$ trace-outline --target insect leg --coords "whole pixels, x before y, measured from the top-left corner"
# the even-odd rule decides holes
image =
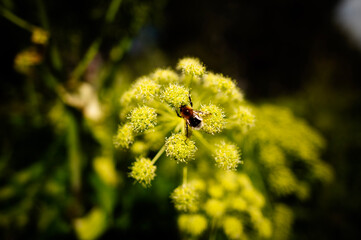
[[[189,100],[191,107],[193,107],[193,104],[191,98],[190,89],[189,92],[189,96],[188,94]]]
[[[177,116],[181,118],[181,117],[177,110],[175,110],[175,111],[177,115]]]

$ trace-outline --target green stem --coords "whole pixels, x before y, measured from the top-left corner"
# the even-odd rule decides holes
[[[188,171],[187,166],[184,166],[183,169],[183,185],[186,185],[187,183],[187,175]]]
[[[123,0],[113,0],[110,4],[108,9],[106,15],[105,19],[107,23],[109,23],[113,22],[117,12],[118,12],[120,5],[122,1]]]
[[[46,13],[45,6],[42,0],[37,0],[37,5],[39,14],[38,14],[40,19],[41,25],[42,23],[43,28],[49,31],[49,24],[48,19]]]
[[[164,144],[163,146],[152,160],[151,162],[154,164],[161,156],[164,152],[166,147]]]
[[[16,25],[31,32],[36,28],[36,26],[31,24],[17,16],[10,11],[0,6],[0,14],[7,19]]]
[[[71,180],[71,185],[72,189],[75,193],[79,193],[80,192],[81,184],[81,164],[80,145],[78,132],[78,128],[75,117],[70,113],[68,113],[68,124],[67,143],[69,164]]]
[[[209,150],[211,151],[209,152],[213,152],[214,151],[214,147],[210,144],[208,142],[203,136],[202,134],[197,131],[194,131],[193,133],[194,135],[199,141],[200,142]]]
[[[212,218],[211,227],[210,233],[209,240],[213,240],[216,239],[216,230],[215,232],[216,228],[216,222],[215,218]]]
[[[99,48],[102,41],[102,40],[99,36],[91,45],[87,51],[84,57],[79,63],[72,73],[71,76],[76,79],[79,79],[80,76],[82,76],[88,66],[92,60],[93,60],[97,53]]]

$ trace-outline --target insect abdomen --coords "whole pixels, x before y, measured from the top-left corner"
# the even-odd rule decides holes
[[[202,127],[202,119],[201,119],[198,117],[192,117],[187,120],[190,127],[191,126],[192,128],[199,129]]]

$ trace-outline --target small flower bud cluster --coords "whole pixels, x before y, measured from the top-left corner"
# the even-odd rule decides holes
[[[178,225],[181,231],[191,235],[191,236],[195,237],[199,236],[206,230],[207,226],[207,220],[204,215],[198,214],[181,214],[178,219]]]
[[[132,126],[134,132],[139,133],[141,133],[147,130],[155,127],[157,118],[156,110],[153,108],[146,106],[142,106],[136,108],[132,110],[129,117],[131,126]]]
[[[231,216],[229,216],[225,218],[223,222],[223,228],[226,235],[231,239],[240,239],[243,233],[243,226],[241,222],[238,218]]]
[[[216,98],[223,102],[226,101],[228,102],[233,101],[239,101],[239,102],[243,101],[243,95],[237,87],[235,83],[232,79],[225,77],[221,74],[220,74],[209,73],[204,76],[204,87],[212,92]]]
[[[205,68],[201,62],[200,63],[199,59],[193,58],[185,58],[181,60],[180,60],[177,66],[177,69],[182,71],[183,74],[189,76],[193,76],[198,77],[202,76],[205,72]]]
[[[145,187],[151,186],[150,185],[152,180],[154,179],[155,175],[156,168],[150,159],[144,158],[139,158],[133,163],[131,167],[130,166],[131,171],[129,174],[130,177],[134,178],[134,179]]]
[[[249,140],[259,152],[259,157],[261,166],[264,171],[266,181],[271,193],[278,197],[283,196],[294,195],[302,201],[309,196],[309,179],[314,177],[324,182],[331,180],[333,174],[331,168],[327,164],[320,160],[320,150],[324,145],[324,140],[302,120],[298,119],[286,108],[269,105],[265,105],[258,108],[253,108],[254,112],[257,117],[257,126],[252,129],[248,134]],[[295,174],[291,167],[296,161],[298,166],[304,166],[305,172],[302,174]],[[290,157],[293,161],[288,161]]]
[[[225,125],[225,121],[224,118],[225,116],[221,108],[220,108],[215,105],[211,104],[207,105],[202,105],[200,109],[201,112],[204,113],[202,130],[207,133],[211,134],[220,133],[223,129]]]
[[[114,145],[118,148],[119,147],[127,149],[132,144],[134,140],[133,129],[132,125],[129,123],[127,123],[122,126],[119,126],[117,133],[113,140]]]
[[[217,145],[216,146],[214,157],[217,166],[222,169],[225,170],[236,170],[237,166],[241,163],[240,157],[240,153],[238,149],[235,145],[227,143],[224,141]]]
[[[175,72],[170,69],[157,69],[151,76],[151,77],[155,83],[166,85],[172,84],[175,84],[179,82],[179,77],[176,72]]]
[[[31,39],[33,43],[43,45],[47,44],[49,37],[49,32],[48,32],[43,29],[39,28],[35,28],[32,33]]]
[[[198,201],[198,195],[195,190],[193,186],[189,184],[183,184],[175,189],[171,195],[171,198],[173,201],[176,209],[180,211],[189,212],[193,212],[197,211],[199,206]]]
[[[180,133],[173,135],[167,139],[165,144],[166,148],[166,153],[168,157],[175,160],[179,163],[180,162],[186,163],[193,159],[194,159],[195,153],[197,149],[195,142],[187,138],[187,137]]]
[[[294,218],[292,210],[284,204],[277,204],[275,207],[273,218],[274,226],[274,239],[289,239],[291,231],[293,220]]]
[[[193,188],[192,196],[197,196],[197,208],[190,214],[186,215],[182,214],[178,221],[179,227],[185,233],[191,233],[191,228],[185,227],[185,222],[189,221],[185,216],[190,217],[196,215],[206,216],[210,218],[210,222],[216,221],[218,224],[214,227],[221,228],[229,239],[240,239],[245,238],[255,230],[259,236],[268,238],[271,234],[271,223],[262,213],[262,209],[265,204],[265,200],[262,194],[255,189],[247,175],[233,172],[227,172],[218,170],[215,175],[208,175],[208,178],[196,179],[190,181],[204,187]],[[197,236],[206,230],[202,227],[202,231],[198,230],[194,236]],[[208,226],[211,224],[205,223],[204,226]],[[183,190],[182,186],[177,188]],[[191,204],[181,204],[187,206]],[[181,207],[176,206],[177,210]],[[182,200],[189,203],[190,201]],[[182,199],[190,199],[183,197]],[[243,228],[246,224],[247,228]],[[184,211],[185,207],[181,210]],[[188,195],[183,193],[183,195]]]
[[[233,120],[237,120],[234,122],[236,122],[235,127],[236,127],[240,130],[245,133],[249,130],[255,126],[255,115],[253,115],[250,108],[249,107],[241,106],[237,108],[236,109],[234,115],[232,116]]]
[[[189,103],[189,90],[184,87],[177,84],[170,84],[169,86],[165,88],[161,95],[161,100],[168,104],[172,107],[174,108],[178,108],[183,105],[188,105]]]

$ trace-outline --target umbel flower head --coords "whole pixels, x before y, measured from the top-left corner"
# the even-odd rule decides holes
[[[131,171],[129,174],[130,176],[140,183],[145,187],[150,186],[151,181],[153,180],[155,176],[156,166],[154,166],[151,160],[146,158],[139,158],[133,163],[131,167],[130,166]]]
[[[238,112],[233,110],[242,106],[243,96],[235,81],[220,74],[216,74],[206,71],[205,65],[195,58],[185,58],[180,60],[177,66],[178,73],[169,68],[158,69],[147,76],[139,77],[120,98],[121,112],[121,123],[114,138],[114,145],[119,148],[126,149],[131,148],[133,153],[142,157],[147,157],[154,166],[157,160],[166,155],[168,159],[181,163],[183,167],[199,157],[211,159],[209,164],[225,170],[236,170],[241,161],[240,150],[225,131],[238,128]],[[138,159],[131,167],[132,171],[130,176],[143,185],[148,186],[155,175],[149,173],[150,177],[142,178],[140,172],[137,167],[143,166],[146,162]],[[251,121],[246,121],[246,126],[251,126]],[[247,118],[252,118],[250,112]]]

